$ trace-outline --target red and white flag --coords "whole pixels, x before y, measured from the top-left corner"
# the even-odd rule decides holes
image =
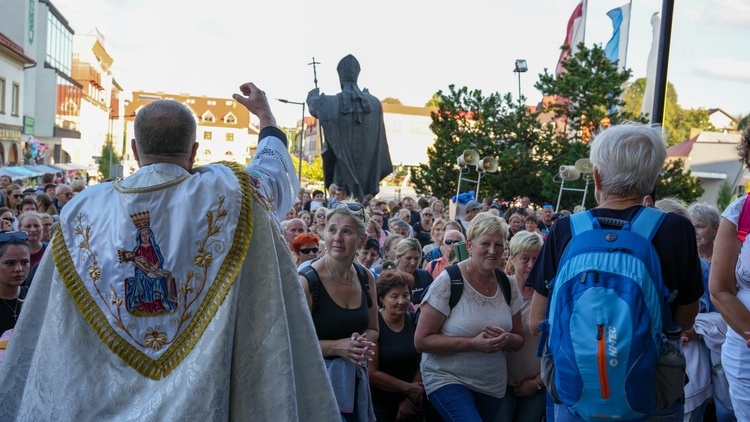
[[[566,36],[563,45],[571,46],[569,50],[562,50],[557,64],[555,74],[558,75],[564,71],[563,63],[570,57],[576,53],[578,44],[584,41],[585,37],[585,13],[586,9],[585,0],[582,0],[575,8],[568,22]]]

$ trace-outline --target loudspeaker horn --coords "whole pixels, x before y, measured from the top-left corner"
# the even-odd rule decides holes
[[[480,161],[479,166],[480,170],[486,172],[491,173],[495,173],[498,169],[498,160],[493,157],[485,157]]]
[[[466,165],[475,166],[479,163],[480,158],[478,152],[474,150],[465,150],[462,155],[463,159],[466,164]]]
[[[584,174],[591,173],[593,172],[593,164],[590,159],[586,158],[580,158],[582,159],[578,159],[575,163],[575,169]]]
[[[567,181],[571,181],[576,180],[580,178],[581,172],[576,169],[574,165],[562,165],[559,172],[560,178]]]

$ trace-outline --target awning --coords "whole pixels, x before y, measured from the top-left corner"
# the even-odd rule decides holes
[[[49,165],[52,166],[50,167],[57,168],[59,172],[60,171],[74,171],[77,169],[70,166],[66,163],[57,163]]]
[[[61,172],[59,171],[61,170],[45,165],[40,165],[42,164],[38,165],[24,165],[24,167],[32,171],[34,171],[42,173],[49,173],[53,174]]]
[[[13,178],[23,178],[40,176],[42,173],[30,170],[22,166],[8,166],[0,168],[0,175],[7,175]]]

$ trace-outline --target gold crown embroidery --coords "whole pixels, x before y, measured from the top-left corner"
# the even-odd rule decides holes
[[[139,231],[142,229],[150,227],[150,211],[145,211],[143,212],[137,212],[130,215],[130,217],[136,227]]]

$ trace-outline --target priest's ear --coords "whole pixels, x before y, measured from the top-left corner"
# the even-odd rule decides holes
[[[140,168],[140,160],[139,153],[137,148],[137,144],[135,138],[132,138],[131,141],[131,148],[133,152],[134,157]]]

